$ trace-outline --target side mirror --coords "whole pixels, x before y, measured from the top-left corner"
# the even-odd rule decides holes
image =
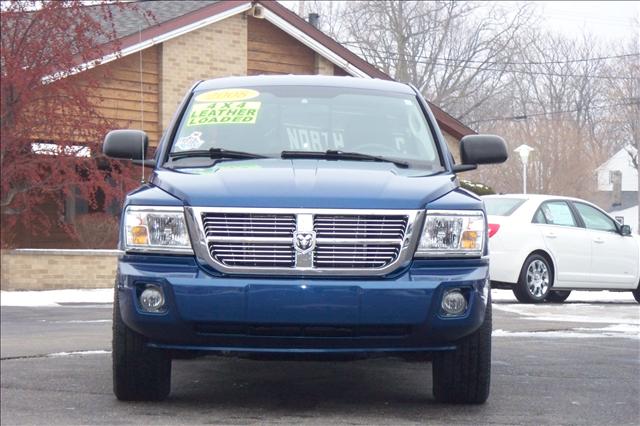
[[[454,166],[454,172],[460,172],[468,170],[472,170],[476,168],[478,164],[491,164],[502,163],[506,161],[508,157],[507,149],[505,141],[501,137],[494,135],[469,135],[462,138],[460,142],[460,152],[462,164]]]
[[[141,160],[146,156],[148,145],[148,136],[144,131],[136,130],[123,129],[110,131],[105,137],[103,145],[103,153],[107,156],[114,158],[134,160]]]
[[[631,228],[630,225],[621,225],[620,232],[622,236],[628,236],[632,234]]]

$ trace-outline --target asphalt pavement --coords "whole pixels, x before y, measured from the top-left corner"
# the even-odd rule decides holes
[[[387,424],[632,425],[640,424],[640,338],[638,329],[640,306],[631,300],[614,302],[578,302],[555,305],[529,306],[499,300],[494,303],[494,327],[491,396],[486,404],[479,406],[457,406],[435,403],[431,391],[431,365],[384,358],[351,362],[296,362],[258,361],[213,357],[174,361],[172,392],[168,400],[160,403],[124,403],[116,400],[111,391],[111,304],[66,304],[56,307],[1,307],[1,425],[145,424],[162,425],[203,424]]]

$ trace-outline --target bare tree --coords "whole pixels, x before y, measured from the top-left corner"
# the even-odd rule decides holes
[[[630,162],[636,171],[638,181],[637,203],[640,210],[640,169],[638,165],[638,156],[640,152],[640,55],[621,55],[620,59],[611,66],[625,75],[633,77],[628,79],[617,79],[609,82],[610,93],[611,97],[622,101],[619,109],[613,121],[614,128],[619,138],[619,144],[626,146],[632,146],[636,149],[629,149]],[[640,38],[631,36],[623,50],[628,51],[640,52]],[[640,233],[640,214],[638,221],[638,229]]]
[[[494,115],[476,123],[482,131],[491,131],[508,136],[514,147],[524,142],[536,149],[530,158],[529,172],[531,191],[571,195],[598,201],[594,169],[620,147],[622,140],[629,141],[634,121],[640,120],[631,92],[639,71],[619,66],[621,60],[638,61],[638,49],[630,46],[616,52],[600,43],[588,34],[577,40],[538,30],[521,34],[523,48],[515,54],[511,71],[511,88],[510,92],[512,113],[503,117]],[[502,190],[494,183],[496,179],[504,178],[504,171],[491,170],[480,178]],[[518,159],[512,166],[507,165],[506,170],[519,175],[520,164]],[[627,88],[614,95],[611,86]],[[629,130],[621,131],[620,120],[625,121]],[[625,111],[630,111],[626,120],[621,114]]]
[[[506,87],[505,77],[509,62],[519,44],[517,34],[533,20],[532,8],[525,4],[514,10],[507,10],[498,3],[487,8],[482,3],[437,1],[430,2],[393,0],[384,2],[374,1],[348,2],[342,17],[346,22],[342,41],[361,53],[363,57],[400,81],[412,83],[421,90],[426,97],[459,119],[465,120],[474,119],[474,113],[495,99]]]

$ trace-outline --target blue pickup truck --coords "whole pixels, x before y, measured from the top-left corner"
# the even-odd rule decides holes
[[[108,157],[132,160],[154,169],[149,180],[127,196],[122,213],[113,320],[113,374],[115,395],[122,400],[162,400],[170,394],[171,364],[174,358],[208,354],[287,359],[350,359],[371,356],[393,356],[433,364],[433,395],[438,402],[483,403],[489,395],[491,358],[491,306],[486,216],[481,199],[461,188],[455,174],[488,163],[500,163],[508,158],[504,141],[495,135],[469,135],[460,141],[461,164],[455,164],[427,103],[414,87],[396,82],[345,77],[297,76],[228,77],[196,83],[189,91],[160,142],[154,158],[145,160],[148,138],[139,130],[114,130],[106,136],[103,149]]]

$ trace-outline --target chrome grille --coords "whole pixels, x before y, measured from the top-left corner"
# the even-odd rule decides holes
[[[293,267],[295,264],[295,254],[292,244],[272,244],[241,242],[230,242],[214,241],[209,243],[209,247],[210,253],[213,258],[226,265],[233,266],[268,267]]]
[[[226,273],[254,274],[313,275],[379,275],[391,272],[411,259],[417,240],[416,223],[421,223],[424,212],[420,210],[368,210],[326,209],[212,208],[186,207],[187,218],[196,256],[213,268]]]
[[[334,269],[339,268],[382,268],[394,262],[399,254],[407,226],[408,217],[397,215],[315,215],[314,220],[314,228],[317,238],[316,248],[314,254],[314,266],[318,268]]]
[[[211,257],[224,265],[233,266],[256,267],[285,267],[292,268],[295,264],[295,254],[291,240],[296,227],[296,215],[284,215],[249,213],[210,212],[202,214],[202,222],[205,235],[210,240],[208,246]],[[272,238],[282,238],[281,242],[273,242]]]
[[[406,230],[407,216],[366,216],[362,215],[352,216],[343,215],[339,216],[323,215],[316,215],[314,219],[314,228],[317,238],[385,238],[402,239]]]
[[[314,255],[314,266],[324,268],[380,268],[392,262],[397,258],[400,248],[400,243],[393,245],[356,245],[320,244],[316,247]]]
[[[258,237],[262,236],[269,237],[291,237],[296,227],[296,220],[295,215],[241,214],[239,213],[205,213],[202,218],[206,237]]]

